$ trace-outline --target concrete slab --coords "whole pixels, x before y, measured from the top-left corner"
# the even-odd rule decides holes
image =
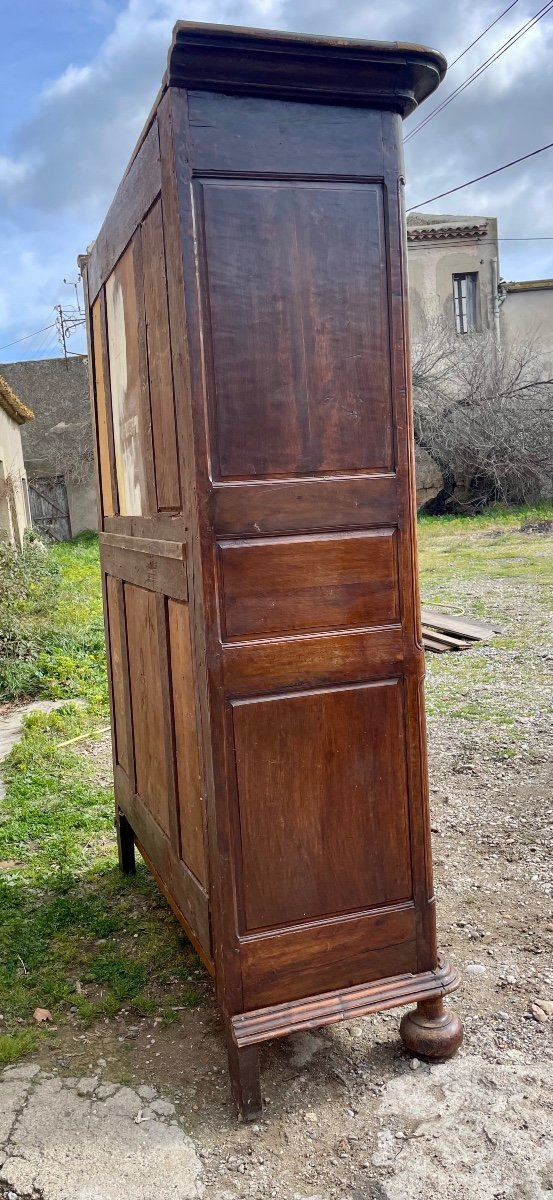
[[[118,1087],[106,1098],[106,1088],[100,1084],[90,1093],[91,1080],[53,1078],[38,1070],[21,1078],[12,1070],[0,1076],[0,1182],[19,1195],[39,1194],[43,1200],[154,1200],[199,1200],[203,1192],[202,1166],[192,1142],[175,1121],[173,1104],[159,1102],[145,1110],[144,1101],[132,1087]]]

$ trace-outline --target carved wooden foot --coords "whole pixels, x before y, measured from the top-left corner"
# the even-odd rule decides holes
[[[246,1122],[253,1122],[262,1115],[262,1105],[259,1063],[259,1051],[257,1046],[249,1046],[238,1048],[229,1031],[227,1035],[227,1042],[229,1069],[232,1093],[242,1119]]]
[[[120,809],[116,809],[116,824],[118,848],[119,864],[121,871],[125,874],[134,874],[136,870],[134,834],[132,828],[127,819]]]
[[[400,1035],[407,1049],[420,1058],[436,1061],[444,1060],[453,1056],[459,1048],[463,1039],[463,1026],[459,1017],[444,1006],[443,998],[438,998],[418,1003],[416,1009],[403,1016],[400,1027]]]

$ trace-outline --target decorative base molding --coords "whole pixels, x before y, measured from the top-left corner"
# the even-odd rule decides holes
[[[460,980],[458,975],[446,961],[441,960],[434,971],[398,976],[368,984],[256,1010],[231,1017],[230,1025],[233,1038],[239,1048],[252,1045],[303,1030],[307,1030],[403,1005],[438,1000],[458,987]]]

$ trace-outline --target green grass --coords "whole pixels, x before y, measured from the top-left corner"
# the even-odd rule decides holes
[[[36,698],[60,699],[70,696],[83,698],[99,712],[106,711],[107,703],[104,639],[97,536],[85,534],[69,543],[61,543],[51,547],[43,554],[29,545],[23,558],[23,569],[18,570],[10,555],[1,565],[11,569],[12,587],[4,586],[0,609],[0,701],[23,701]]]
[[[144,867],[139,865],[136,877],[122,877],[117,864],[113,823],[114,796],[95,776],[94,759],[82,753],[81,743],[65,747],[61,743],[108,724],[106,673],[97,539],[87,536],[47,550],[54,569],[38,604],[27,592],[20,605],[24,644],[32,646],[31,656],[3,664],[0,679],[10,699],[61,698],[69,702],[48,715],[37,711],[27,717],[23,737],[2,767],[7,796],[0,804],[0,1009],[3,1016],[0,1038],[0,1063],[13,1062],[53,1035],[32,1020],[35,1007],[47,1008],[58,1026],[65,1021],[87,1022],[118,1013],[123,1007],[138,1016],[159,1013],[164,1019],[173,1020],[172,1006],[200,1003],[204,969]],[[199,987],[189,987],[188,979],[196,979]]]

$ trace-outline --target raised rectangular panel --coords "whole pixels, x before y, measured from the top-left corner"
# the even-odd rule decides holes
[[[203,819],[203,807],[193,675],[192,650],[188,604],[169,599],[168,606],[169,640],[174,716],[174,722],[181,856],[184,862],[202,884],[207,884],[207,869]]]
[[[145,319],[146,325],[150,403],[157,504],[159,511],[179,510],[181,502],[170,341],[166,334],[169,325],[164,241],[161,199],[158,199],[142,223],[142,255]]]
[[[104,351],[101,314],[101,303],[98,297],[91,309],[91,318],[92,322],[96,404],[98,441],[98,465],[101,487],[102,506],[104,516],[113,516],[115,509],[110,464],[108,422],[109,418],[107,407],[106,382],[104,368]]]
[[[214,478],[317,474],[328,471],[392,470],[394,466],[388,327],[388,297],[382,193],[381,185],[319,182],[219,180],[197,184],[196,203],[204,240],[204,305],[210,336],[206,359]]]
[[[106,301],[115,462],[120,514],[137,516],[147,512],[143,423],[145,416],[142,406],[138,336],[138,317],[132,243],[120,259],[106,283]]]
[[[224,640],[375,626],[389,624],[398,620],[397,570],[395,532],[391,529],[362,532],[225,542],[219,544],[221,588],[221,620]]]
[[[159,665],[160,653],[158,633],[158,619],[155,593],[125,582],[124,587],[128,648],[131,702],[135,752],[136,788],[138,795],[165,834],[169,833],[168,795],[169,786],[164,734],[164,703],[169,697],[163,697]]]
[[[128,775],[130,770],[129,753],[129,731],[127,727],[127,715],[125,701],[125,660],[123,644],[125,633],[121,626],[119,597],[120,581],[108,575],[106,575],[106,603],[108,622],[112,696],[113,700],[116,761]]]
[[[396,679],[377,683],[240,701],[232,705],[240,847],[238,873],[244,931],[273,927],[409,899],[412,891],[410,858],[402,684]]]

